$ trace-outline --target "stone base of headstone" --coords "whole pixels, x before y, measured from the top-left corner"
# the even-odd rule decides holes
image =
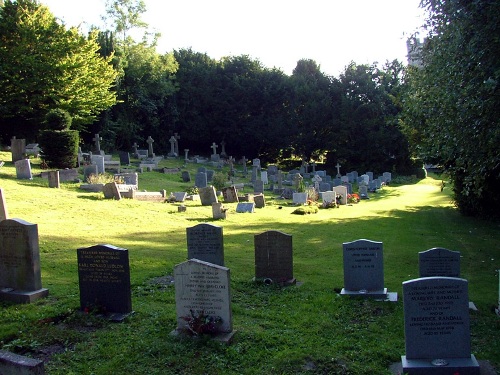
[[[178,206],[178,212],[186,212],[187,208],[186,206],[182,205],[180,206]]]
[[[457,358],[435,359],[434,360],[428,359],[407,359],[406,356],[402,356],[401,359],[403,373],[410,375],[445,375],[449,374],[451,375],[455,374],[466,375],[480,375],[481,372],[479,364],[474,355],[469,358]]]
[[[230,332],[223,332],[216,334],[210,335],[210,338],[215,341],[223,343],[228,345],[232,343],[233,338],[237,331],[235,330],[234,330]],[[185,331],[185,330],[176,329],[170,332],[171,337],[172,336],[177,337],[181,339],[199,339],[203,336],[197,336],[193,335],[190,333]]]
[[[45,375],[44,363],[43,361],[9,352],[8,351],[0,350],[0,374],[8,374],[31,375]]]
[[[135,311],[131,311],[131,312],[124,313],[120,313],[116,312],[112,313],[96,314],[95,316],[109,321],[110,322],[116,323],[120,323],[124,322],[127,318],[135,313]],[[79,312],[82,314],[86,314],[85,312],[81,311]]]
[[[343,287],[340,294],[343,295],[347,295],[352,297],[355,296],[367,298],[380,299],[387,299],[388,295],[387,288],[381,289],[383,290],[371,291],[362,290],[358,291],[353,291],[347,290]]]
[[[27,291],[13,290],[10,288],[4,288],[0,290],[0,301],[7,301],[17,303],[30,303],[35,301],[41,298],[47,297],[49,293],[48,289],[44,288],[38,290],[32,291]]]
[[[257,278],[253,277],[252,281],[262,283],[266,285],[270,285],[275,284],[281,286],[286,286],[297,285],[298,283],[296,279],[294,278],[286,280],[279,280],[277,281],[270,278]]]
[[[79,188],[86,191],[93,192],[102,192],[104,188],[104,184],[81,184]]]

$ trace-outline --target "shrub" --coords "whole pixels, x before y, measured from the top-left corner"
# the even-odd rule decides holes
[[[70,115],[67,111],[60,109],[53,109],[46,114],[44,125],[45,125],[45,129],[50,130],[62,131],[70,129],[72,123],[72,119]]]
[[[79,137],[79,132],[75,130],[56,131],[54,130],[45,130],[40,133],[39,142],[42,152],[42,158],[49,168],[74,168],[77,164]]]
[[[214,173],[214,175],[212,179],[212,184],[215,188],[216,190],[221,191],[225,186],[227,179],[225,174],[221,172],[216,172],[218,173]]]
[[[311,214],[317,213],[319,210],[317,206],[302,206],[293,211],[292,214],[302,215]]]

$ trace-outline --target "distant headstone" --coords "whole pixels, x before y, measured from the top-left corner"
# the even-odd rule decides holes
[[[80,306],[82,310],[93,309],[109,315],[112,320],[122,320],[132,312],[129,258],[127,249],[120,248],[107,244],[103,244],[84,248],[77,249],[78,271],[80,298]]]
[[[188,259],[195,259],[223,266],[224,262],[223,228],[222,227],[209,224],[203,223],[195,226],[186,228],[187,247],[188,253]]]
[[[343,258],[344,280],[344,287],[341,292],[342,295],[361,296],[380,298],[387,298],[387,290],[384,286],[383,253],[383,243],[362,239],[351,242],[343,243]]]
[[[255,196],[254,194],[254,199],[255,207],[258,208],[264,208],[265,206],[265,196],[262,194],[256,194]]]
[[[199,188],[203,188],[207,187],[207,174],[203,172],[198,172],[195,177],[195,186]]]
[[[175,199],[176,202],[184,202],[186,200],[187,194],[186,192],[174,192],[173,195]]]
[[[89,165],[84,166],[83,170],[84,180],[86,182],[88,182],[88,178],[92,175],[97,175],[98,173],[97,165],[93,164]]]
[[[15,162],[16,174],[17,179],[27,179],[31,180],[32,178],[32,174],[30,160],[28,159],[22,159]]]
[[[104,197],[107,199],[111,199],[120,200],[121,198],[121,194],[116,183],[117,182],[109,182],[111,183],[106,183],[103,188]]]
[[[267,184],[269,183],[268,176],[268,172],[266,171],[261,171],[261,182],[262,180],[263,184]]]
[[[125,165],[129,165],[130,163],[130,155],[128,152],[124,151],[120,151],[119,154],[120,164]]]
[[[307,203],[307,193],[303,192],[304,193],[293,193],[293,204],[302,205]]]
[[[433,248],[419,253],[419,276],[422,277],[440,276],[453,277],[460,277],[460,252],[450,250],[443,248]]]
[[[211,182],[213,181],[213,177],[215,173],[215,171],[213,170],[207,169],[206,172],[207,178],[207,182]]]
[[[336,186],[332,188],[332,192],[333,190],[339,197],[340,195],[340,204],[342,205],[346,205],[347,203],[347,197],[348,193],[347,192],[347,188],[344,186]]]
[[[322,201],[326,204],[333,203],[331,202],[336,203],[336,193],[333,191],[326,191],[321,194],[322,198]]]
[[[384,172],[382,176],[383,182],[388,183],[390,183],[392,179],[392,173],[388,172]]]
[[[320,182],[318,188],[319,188],[319,192],[324,192],[329,191],[331,190],[331,186],[330,183],[324,182]]]
[[[403,373],[414,374],[480,374],[479,364],[471,353],[468,284],[467,280],[447,277],[426,277],[403,282],[403,293],[406,355],[402,356]]]
[[[26,140],[24,139],[16,139],[15,137],[11,139],[11,144],[12,162],[14,163],[16,162],[24,159],[25,148],[26,144]]]
[[[2,188],[0,188],[0,222],[9,218],[6,202],[4,192]]]
[[[237,204],[236,211],[238,213],[254,213],[255,205],[255,203],[253,202],[240,202]]]
[[[256,280],[260,280],[267,283],[290,284],[296,283],[293,274],[293,263],[292,236],[278,231],[267,231],[254,236],[255,260],[255,276]]]
[[[201,204],[204,206],[211,206],[213,203],[217,203],[218,201],[215,188],[212,186],[207,186],[209,187],[199,188],[199,193]]]
[[[98,174],[101,174],[105,172],[104,157],[105,156],[97,155],[92,155],[91,158],[91,163],[96,165],[97,167]]]
[[[259,194],[264,192],[264,182],[261,180],[256,180],[254,183],[254,193]]]
[[[233,186],[229,187],[227,187],[222,189],[222,192],[225,204],[226,203],[230,203],[239,202],[238,194],[237,193],[237,189]]]
[[[220,219],[226,219],[227,217],[227,208],[225,208],[221,202],[216,202],[212,203],[212,217],[217,220]]]
[[[215,335],[220,341],[229,342],[234,334],[232,326],[232,319],[230,285],[230,270],[222,266],[201,261],[196,258],[174,266],[176,312],[177,322],[176,332],[197,335],[205,333]],[[196,321],[205,322],[199,325],[194,325]]]
[[[148,136],[146,143],[148,143],[148,157],[154,157],[155,155],[153,149],[153,145],[154,141],[151,136]]]
[[[94,149],[93,151],[98,154],[100,154],[101,151],[100,146],[100,142],[102,139],[103,138],[99,136],[99,133],[97,133],[92,140],[95,142]]]
[[[59,171],[57,170],[55,171],[49,171],[48,176],[48,183],[50,188],[60,188],[60,184]]]
[[[37,224],[32,224],[20,219],[8,219],[0,221],[0,300],[18,303],[29,303],[48,295],[48,289],[42,288],[41,275],[38,229]]]
[[[189,182],[191,181],[191,177],[189,171],[182,171],[181,176],[181,177],[184,183],[185,182]]]
[[[366,185],[360,185],[359,187],[359,191],[360,199],[369,199],[368,192],[368,186]]]

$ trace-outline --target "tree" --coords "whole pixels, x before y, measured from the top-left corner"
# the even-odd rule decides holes
[[[101,111],[115,104],[116,100],[115,94],[110,90],[115,81],[116,73],[110,64],[111,58],[103,58],[98,54],[99,46],[96,41],[97,33],[91,33],[87,38],[79,34],[76,28],[67,29],[59,24],[46,6],[40,5],[34,0],[7,0],[0,10],[0,115],[0,131],[4,138],[14,135],[31,138],[35,137],[45,116],[51,109],[59,108],[67,111],[73,119],[73,127],[81,129],[85,125],[91,123]]]
[[[429,11],[427,26],[430,31],[429,39],[424,43],[423,56],[423,68],[410,70],[408,77],[409,86],[405,98],[405,123],[406,131],[416,143],[414,150],[427,161],[441,164],[449,174],[453,182],[456,205],[463,213],[473,215],[500,216],[500,198],[497,193],[497,188],[500,184],[500,153],[497,148],[500,143],[500,24],[498,16],[500,12],[500,0],[473,1],[425,0],[421,4]]]

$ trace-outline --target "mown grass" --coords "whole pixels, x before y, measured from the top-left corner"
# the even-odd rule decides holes
[[[80,191],[77,183],[63,183],[60,189],[50,189],[46,180],[36,177],[31,181],[16,180],[9,153],[0,153],[0,159],[7,162],[0,170],[0,186],[4,191],[10,216],[38,224],[43,286],[50,290],[49,297],[28,305],[0,304],[0,348],[47,359],[45,367],[49,374],[382,374],[404,354],[403,311],[402,302],[386,303],[338,297],[335,291],[343,286],[342,243],[362,238],[384,242],[385,283],[389,290],[401,294],[403,281],[418,277],[418,252],[440,246],[461,252],[461,273],[469,282],[469,295],[480,311],[471,312],[471,336],[473,352],[477,358],[490,360],[493,365],[500,367],[500,319],[491,311],[498,297],[499,224],[461,216],[452,205],[449,187],[441,191],[441,181],[433,176],[413,184],[385,187],[383,191],[355,205],[331,209],[320,209],[317,214],[294,215],[295,206],[267,194],[266,207],[251,214],[235,214],[236,204],[226,204],[230,213],[225,221],[213,221],[210,207],[203,207],[197,202],[186,202],[187,212],[178,212],[176,204],[104,199],[102,194]],[[226,266],[231,269],[233,324],[236,333],[233,344],[228,346],[208,340],[180,340],[168,334],[176,327],[174,287],[152,281],[159,277],[172,275],[173,266],[186,260],[186,228],[208,221],[223,227]],[[79,301],[76,248],[108,243],[129,250],[134,315],[121,324],[113,324],[95,317],[78,313]],[[253,236],[267,230],[279,230],[293,236],[294,275],[301,285],[283,288],[252,283],[254,269]],[[147,172],[139,176],[139,190],[183,191],[193,184],[181,182],[180,173],[166,174]],[[162,163],[169,167],[182,167],[181,161],[169,160]],[[198,165],[188,164],[192,177]],[[41,172],[34,160],[34,174]]]

